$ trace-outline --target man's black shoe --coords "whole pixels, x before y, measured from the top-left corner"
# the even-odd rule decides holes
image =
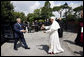
[[[29,47],[25,47],[25,49],[31,49]]]
[[[13,49],[17,51],[19,49],[15,48]]]

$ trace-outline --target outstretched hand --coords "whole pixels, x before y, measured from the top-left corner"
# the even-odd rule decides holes
[[[47,33],[45,31],[42,32]]]
[[[41,28],[42,29],[46,29],[44,27],[44,23]]]
[[[41,27],[41,30],[45,29],[43,28],[45,27]]]
[[[26,30],[20,30],[20,32],[26,32]]]

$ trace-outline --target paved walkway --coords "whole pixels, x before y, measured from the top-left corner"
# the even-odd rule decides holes
[[[65,43],[66,41],[66,43],[72,52],[77,56],[83,56],[83,47],[80,46],[75,44],[74,41],[76,39],[77,35],[76,33],[72,33],[64,32],[64,36],[65,36],[63,40]],[[68,35],[70,36],[67,36]]]
[[[1,56],[80,56],[80,54],[77,55],[74,53],[75,49],[71,49],[74,48],[76,48],[78,50],[79,48],[79,51],[76,52],[83,51],[82,49],[84,48],[78,46],[76,47],[76,45],[69,43],[71,40],[76,38],[76,34],[75,33],[65,32],[64,33],[64,37],[62,38],[60,38],[60,40],[62,47],[65,51],[64,53],[56,54],[53,55],[47,54],[48,50],[49,39],[48,35],[49,36],[48,34],[44,33],[41,31],[33,33],[25,33],[24,36],[25,34],[25,39],[28,45],[31,49],[29,50],[23,48],[19,42],[18,43],[18,51],[15,51],[13,48],[14,43],[6,43],[1,46]],[[72,48],[70,48],[71,46]]]

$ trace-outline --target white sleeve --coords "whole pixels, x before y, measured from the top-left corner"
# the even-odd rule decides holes
[[[45,26],[44,28],[49,30],[45,31],[47,33],[52,31],[50,27],[51,26]]]
[[[83,32],[83,27],[81,27],[81,32]]]
[[[50,29],[50,26],[46,26],[43,28],[47,29]]]
[[[56,22],[55,22],[50,26],[49,30],[46,31],[46,33],[49,33],[50,31],[50,33],[55,31],[59,29],[60,27],[58,23]]]
[[[57,30],[51,29],[48,30],[44,32],[49,33],[56,31]]]

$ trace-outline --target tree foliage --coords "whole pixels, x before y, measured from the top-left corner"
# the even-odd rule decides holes
[[[44,7],[42,7],[41,12],[41,14],[42,18],[46,19],[52,17],[50,16],[54,16],[52,13],[52,8],[50,8],[50,4],[51,5],[49,1],[46,1]]]
[[[81,6],[75,8],[72,10],[76,13],[73,14],[78,18],[80,18],[80,14],[82,9],[83,9],[83,8],[82,4]]]
[[[66,2],[65,4],[58,6],[53,7],[53,11],[57,11],[60,15],[61,18],[62,16],[62,12],[64,9],[68,9],[69,12],[71,10],[71,6],[70,8]]]
[[[25,21],[26,19],[26,17],[24,13],[22,12],[13,12],[13,18],[14,16],[13,21],[16,21],[17,18],[21,18],[22,21]]]
[[[43,7],[39,9],[35,9],[34,12],[35,13],[31,13],[27,15],[27,19],[29,20],[35,20],[44,19],[44,20],[49,18],[54,15],[52,13],[52,8],[50,8],[50,2],[48,1],[46,1]],[[33,18],[34,19],[32,19],[32,18]]]
[[[10,1],[1,1],[1,21],[3,21],[10,20],[10,22],[13,16],[12,12],[15,10],[13,10],[14,8],[11,2],[10,4]]]
[[[62,17],[62,13],[64,9],[68,9],[68,11],[67,11],[63,14],[66,18],[66,15],[68,20],[69,18],[69,20],[74,18],[75,19],[79,18],[80,13],[83,8],[83,6],[75,7],[77,8],[71,9],[73,8],[67,5],[69,4],[66,3],[62,5],[53,7],[54,8],[50,8],[51,5],[49,1],[46,1],[43,7],[39,8],[40,9],[35,9],[33,13],[29,13],[26,17],[25,14],[22,12],[18,12],[14,11],[14,7],[12,3],[9,1],[1,1],[1,21],[8,21],[6,20],[11,21],[16,21],[16,18],[21,18],[23,22],[24,21],[28,21],[32,22],[32,21],[41,19],[44,20],[48,19],[52,16],[54,16],[52,12],[55,11],[57,11],[60,15],[60,17]],[[71,13],[76,12],[73,14]]]
[[[4,21],[2,22],[6,21],[11,22],[12,21],[16,21],[16,18],[21,18],[23,22],[25,19],[26,21],[26,17],[24,13],[22,12],[16,12],[14,11],[14,7],[12,3],[9,1],[1,1],[1,21]]]

